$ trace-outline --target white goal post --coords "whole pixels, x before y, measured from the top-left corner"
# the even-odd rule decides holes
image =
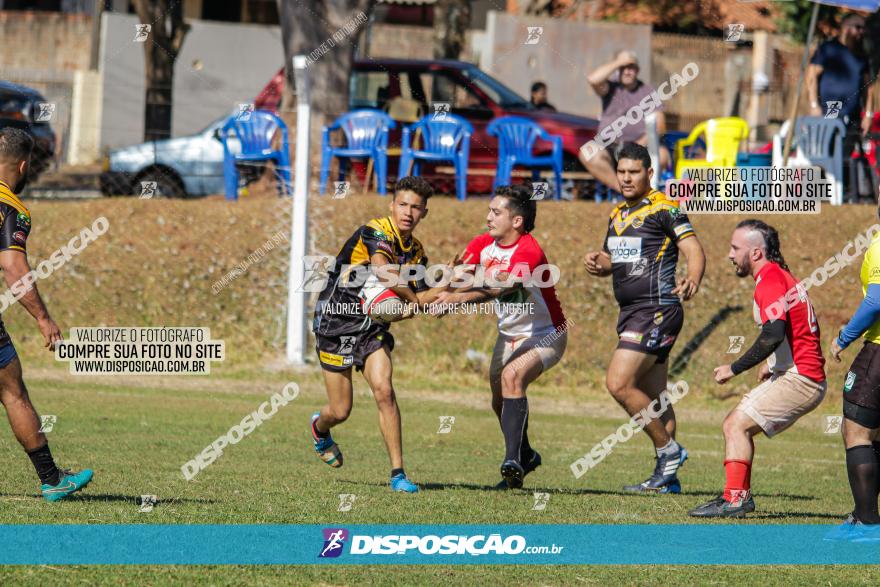
[[[306,55],[293,56],[293,69],[297,102],[297,120],[294,169],[293,179],[294,183],[290,240],[290,256],[288,282],[287,322],[286,339],[286,354],[287,362],[294,365],[305,365],[306,329],[305,303],[307,293],[302,289],[305,273],[304,261],[308,237],[308,191],[310,183],[309,149],[310,129],[310,101],[309,84]]]

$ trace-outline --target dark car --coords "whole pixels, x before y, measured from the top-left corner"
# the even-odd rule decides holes
[[[0,81],[0,128],[12,126],[26,130],[35,139],[35,147],[31,159],[30,176],[32,180],[48,167],[55,155],[56,138],[48,122],[54,113],[54,104],[50,104],[40,93],[33,89],[9,82]]]
[[[432,113],[438,104],[449,104],[449,111],[468,120],[474,128],[470,149],[468,191],[477,193],[490,191],[497,160],[497,140],[486,133],[486,127],[492,119],[508,115],[522,116],[534,120],[549,133],[562,137],[564,166],[567,171],[585,171],[578,160],[578,152],[581,146],[594,137],[598,126],[597,120],[570,114],[537,110],[528,101],[471,63],[449,60],[370,59],[355,61],[350,83],[350,108],[376,108],[388,111],[399,123],[397,129],[392,131],[389,141],[391,147],[400,146],[400,126],[411,123],[422,115]],[[256,100],[255,108],[276,110],[284,81],[283,69],[274,77]],[[391,175],[396,175],[397,161],[389,165]],[[431,166],[423,165],[424,175],[432,175]],[[536,149],[549,151],[551,146],[539,144]],[[483,173],[472,171],[482,169],[487,170]]]

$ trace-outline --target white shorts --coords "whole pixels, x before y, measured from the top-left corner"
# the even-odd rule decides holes
[[[515,338],[499,335],[496,341],[489,371],[490,379],[499,379],[505,366],[529,352],[537,353],[541,361],[544,371],[548,370],[560,361],[565,351],[567,343],[567,330],[560,333],[536,337],[527,337]]]
[[[815,409],[824,398],[827,387],[827,381],[816,382],[800,374],[787,372],[773,375],[744,396],[736,409],[743,411],[770,437],[786,429],[795,423],[799,418]]]

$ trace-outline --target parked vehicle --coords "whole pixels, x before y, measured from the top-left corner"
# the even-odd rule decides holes
[[[155,196],[174,197],[197,196],[224,192],[223,161],[223,145],[216,135],[229,116],[225,116],[214,121],[201,131],[193,135],[157,141],[151,141],[111,151],[104,163],[104,171],[100,177],[101,192],[107,195],[143,194],[145,189]]]
[[[398,123],[398,128],[392,131],[389,139],[390,155],[399,147],[402,127],[412,123],[425,114],[442,116],[445,111],[460,116],[472,124],[474,129],[470,147],[470,169],[494,170],[497,162],[497,139],[486,134],[486,127],[492,119],[507,115],[516,115],[534,120],[549,133],[562,138],[565,171],[585,171],[578,160],[579,148],[596,134],[598,120],[569,114],[537,110],[528,101],[471,63],[449,60],[370,59],[355,61],[350,83],[350,108],[377,108],[387,111]],[[255,108],[273,110],[278,108],[284,82],[283,69],[271,79],[255,102]],[[491,188],[494,173],[479,174],[471,173],[468,179],[468,191],[473,193],[488,192]],[[395,176],[398,168],[397,156],[389,164],[389,176]],[[537,154],[549,153],[552,145],[538,143]],[[424,165],[422,175],[432,176],[431,166]],[[450,189],[454,178],[447,174]]]
[[[0,128],[7,127],[14,127],[24,129],[34,138],[35,144],[29,173],[31,181],[35,180],[41,173],[47,169],[55,157],[56,139],[50,125],[50,120],[54,112],[54,105],[47,102],[46,98],[36,90],[20,85],[0,80]]]

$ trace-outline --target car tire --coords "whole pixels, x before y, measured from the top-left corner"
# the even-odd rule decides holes
[[[159,198],[185,198],[187,194],[182,182],[178,175],[170,169],[164,168],[151,168],[137,175],[132,183],[131,189],[131,193],[144,199]],[[144,182],[155,182],[155,186],[151,195],[144,191]]]

